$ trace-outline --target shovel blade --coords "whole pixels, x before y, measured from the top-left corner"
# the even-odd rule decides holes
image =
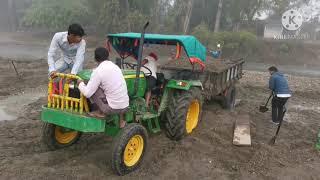
[[[274,145],[276,141],[276,136],[274,137],[269,141],[269,145]]]
[[[260,106],[259,109],[260,112],[264,113],[268,111],[269,109],[265,106]]]

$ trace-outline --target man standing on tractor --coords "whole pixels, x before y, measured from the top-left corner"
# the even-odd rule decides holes
[[[73,24],[68,27],[68,32],[59,32],[54,35],[48,52],[49,75],[53,78],[57,72],[62,73],[69,69],[71,70],[71,74],[77,74],[83,67],[84,59],[86,44],[85,40],[82,37],[86,34],[80,24]],[[59,56],[60,51],[62,51],[63,56],[60,60],[56,58]]]
[[[147,91],[145,95],[147,109],[149,107],[152,89],[156,86],[157,77],[156,72],[157,74],[157,62],[156,62],[158,59],[157,55],[155,53],[151,52],[147,57],[146,56],[142,62],[142,66],[144,66],[145,67],[141,67],[141,71],[142,71],[146,74],[150,73],[151,71],[151,75],[146,77],[147,83]]]
[[[86,85],[83,81],[79,80],[78,82],[78,86],[81,93],[88,98],[90,98],[90,101],[98,106],[98,110],[87,114],[91,116],[100,118],[104,118],[108,114],[120,114],[120,128],[122,128],[127,124],[124,120],[124,114],[127,109],[129,105],[129,98],[127,90],[127,86],[121,70],[119,67],[109,60],[109,53],[107,49],[102,47],[100,47],[95,50],[95,60],[98,64],[98,67],[93,71],[89,81]]]
[[[219,43],[217,46],[217,50],[215,51],[209,51],[211,56],[216,59],[220,59],[221,57],[221,52],[222,54],[221,50],[221,46]]]
[[[282,73],[278,72],[278,69],[273,66],[268,69],[271,76],[269,80],[269,89],[273,91],[272,108],[272,119],[273,123],[278,124],[282,119],[285,111],[285,105],[288,100],[291,96],[291,92],[289,88],[287,80]]]

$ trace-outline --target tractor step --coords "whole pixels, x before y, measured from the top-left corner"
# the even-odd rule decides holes
[[[144,113],[143,117],[142,117],[144,120],[149,119],[157,118],[158,116],[158,114],[154,114],[149,112],[145,112],[147,113]]]
[[[160,129],[159,120],[159,115],[157,114],[152,113],[148,112],[147,112],[143,115],[142,120],[147,123],[148,127],[149,130],[153,133],[157,133],[161,131]]]

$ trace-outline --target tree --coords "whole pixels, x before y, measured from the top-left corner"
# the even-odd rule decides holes
[[[191,17],[192,13],[193,5],[194,0],[189,0],[188,3],[187,10],[184,21],[183,32],[185,34],[187,34],[189,27]]]
[[[50,30],[54,31],[59,30],[65,30],[67,25],[71,23],[78,22],[83,24],[87,24],[90,19],[90,12],[85,0],[67,0],[69,1],[61,0],[34,0],[30,9],[26,13],[23,20],[24,24],[28,26],[46,27]]]
[[[10,30],[12,31],[16,31],[17,29],[18,24],[17,21],[17,16],[15,4],[15,1],[11,0],[8,0],[8,8],[10,15],[9,13],[9,18]]]
[[[130,12],[130,5],[128,0],[120,0],[120,7],[122,7],[122,13],[121,13],[123,17],[128,17],[128,16]],[[127,26],[127,31],[131,31],[131,26],[129,21],[126,22]]]
[[[218,32],[220,28],[220,21],[222,12],[223,0],[219,0],[218,8],[216,18],[214,32]]]
[[[255,15],[260,11],[264,10],[278,12],[283,11],[287,6],[292,7],[301,5],[306,0],[67,0],[69,1],[61,0],[33,0],[32,5],[25,15],[24,20],[24,25],[39,27],[37,26],[47,27],[51,30],[65,29],[66,24],[74,22],[78,22],[82,24],[96,29],[104,33],[132,31],[140,31],[141,26],[149,19],[152,25],[148,30],[152,32],[167,33],[182,33],[186,34],[191,31],[201,23],[206,24],[211,31],[228,30],[233,30],[237,31],[241,22],[245,21],[249,23],[254,20]]]
[[[309,3],[311,1],[309,0],[265,0],[265,9],[267,9],[271,10],[274,15],[278,15],[279,16],[287,10],[291,9],[292,8],[297,8],[301,7],[301,6]]]

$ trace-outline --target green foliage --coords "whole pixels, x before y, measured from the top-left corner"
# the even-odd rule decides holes
[[[32,5],[25,14],[23,21],[24,25],[35,27],[46,27],[53,31],[66,29],[66,26],[71,23],[77,22],[87,26],[96,27],[97,32],[108,32],[110,33],[115,32],[136,31],[140,31],[141,27],[147,19],[147,17],[151,17],[152,9],[155,5],[156,0],[151,0],[147,1],[143,0],[128,0],[129,8],[124,8],[125,0],[67,0],[69,1],[61,0],[33,0]],[[155,18],[158,15],[154,14]]]
[[[102,4],[96,8],[96,12],[95,16],[97,21],[96,21],[99,28],[107,31],[111,33],[122,29],[126,29],[126,24],[122,23],[122,17],[120,9],[120,4],[118,0],[105,0],[104,2],[98,1],[99,4]]]
[[[73,22],[77,22],[91,27],[95,27],[97,31],[106,32],[138,31],[137,26],[141,26],[142,21],[150,20],[152,25],[149,30],[153,31],[178,34],[182,32],[182,27],[185,20],[188,7],[187,0],[66,0],[33,0],[31,8],[28,9],[23,21],[25,25],[37,27],[38,26],[47,27],[54,31],[61,28],[65,29],[65,26]],[[278,0],[224,0],[223,4],[221,20],[221,28],[225,30],[232,30],[236,29],[242,20],[252,20],[253,15],[262,8],[270,8],[264,7],[267,2],[274,7],[278,7],[276,3],[270,3]],[[213,30],[214,27],[219,0],[193,0],[192,14],[189,25],[190,30],[201,27],[205,24],[209,30]]]
[[[289,53],[289,45],[286,43],[282,43],[279,48],[280,53],[285,53],[285,54]]]
[[[90,15],[88,5],[87,7],[86,1],[82,0],[67,0],[69,1],[61,0],[34,0],[31,7],[26,13],[23,19],[23,23],[27,26],[46,27],[52,31],[59,30],[65,30],[69,24],[76,22],[84,24],[88,24]]]
[[[147,17],[143,14],[136,10],[134,11],[129,13],[127,17],[127,20],[130,25],[132,33],[133,32],[140,32],[147,19]]]
[[[194,28],[192,34],[197,37],[200,41],[206,45],[209,45],[210,37],[212,33],[211,33],[207,24],[203,22],[202,23]]]
[[[223,45],[222,46],[224,56],[229,56],[235,54],[248,55],[252,53],[255,49],[257,45],[256,36],[253,34],[249,32],[229,32],[225,31],[225,32],[214,33],[209,30],[207,25],[203,23],[202,22],[199,26],[195,27],[192,34],[195,36],[210,49],[216,49],[216,45],[219,44]]]
[[[252,33],[244,31],[240,32],[239,31],[240,41],[240,51],[244,52],[248,52],[249,54],[254,53],[252,52],[256,49],[257,45],[257,37]]]

